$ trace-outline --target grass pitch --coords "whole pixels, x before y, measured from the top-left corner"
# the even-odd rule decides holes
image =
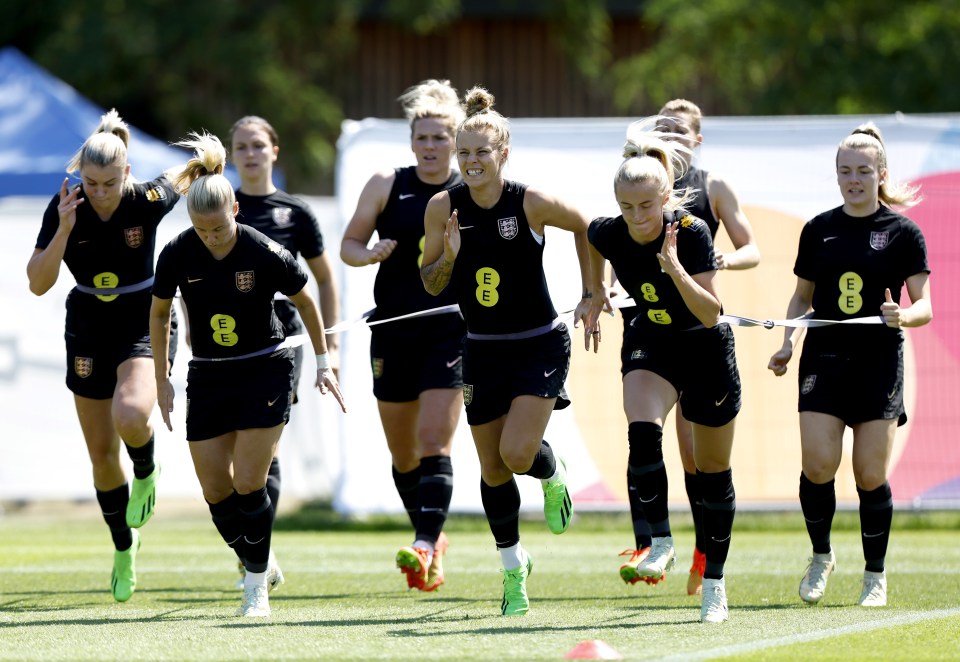
[[[558,660],[584,640],[602,640],[629,660],[936,660],[960,658],[960,534],[952,524],[931,528],[897,514],[887,565],[889,607],[870,610],[857,607],[863,564],[857,526],[845,526],[841,515],[833,538],[839,564],[822,605],[808,608],[797,598],[797,586],[809,553],[800,513],[775,518],[738,514],[726,576],[731,621],[718,627],[699,624],[699,598],[686,596],[685,585],[693,538],[690,529],[675,531],[679,562],[664,584],[625,586],[618,577],[619,552],[633,543],[628,518],[582,515],[563,536],[551,536],[540,519],[522,522],[523,543],[536,560],[528,585],[532,611],[522,618],[500,616],[501,579],[498,556],[484,521],[454,516],[446,528],[452,544],[445,561],[447,583],[435,595],[408,591],[392,560],[397,548],[410,542],[410,533],[396,520],[364,525],[338,525],[327,531],[303,530],[313,519],[281,519],[273,543],[288,582],[270,595],[274,615],[267,621],[242,620],[233,615],[240,601],[234,559],[203,512],[165,513],[161,502],[159,513],[144,528],[136,595],[126,604],[115,603],[108,592],[112,553],[106,528],[89,508],[51,513],[10,514],[0,518],[0,660],[242,660],[293,659],[512,660]]]

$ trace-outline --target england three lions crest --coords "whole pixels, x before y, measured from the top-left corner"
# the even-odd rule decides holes
[[[292,223],[291,216],[292,218],[292,209],[287,207],[277,207],[272,209],[272,215],[275,225],[279,227],[286,227]]]
[[[889,239],[889,232],[884,231],[882,232],[871,232],[870,237],[870,247],[876,250],[883,250],[888,245]]]
[[[142,245],[144,238],[144,232],[143,227],[135,227],[133,228],[124,229],[125,241],[129,248],[137,248]]]
[[[76,356],[74,359],[74,370],[76,375],[81,378],[87,378],[93,373],[93,358]]]
[[[251,291],[254,287],[255,283],[255,278],[254,271],[244,271],[242,272],[236,272],[235,277],[236,285],[239,291],[246,293]]]
[[[518,233],[518,222],[516,217],[498,219],[498,227],[500,235],[505,239],[509,240],[515,237]]]

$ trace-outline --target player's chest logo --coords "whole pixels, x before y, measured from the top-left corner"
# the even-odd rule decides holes
[[[889,244],[889,232],[885,231],[881,232],[871,232],[870,237],[870,247],[877,251],[882,250]]]
[[[278,227],[284,227],[289,226],[292,222],[292,209],[287,207],[277,207],[272,209],[272,215],[274,223]]]
[[[498,219],[498,229],[501,236],[505,239],[509,240],[515,237],[518,233],[518,222],[516,217]]]
[[[128,228],[124,230],[125,243],[131,248],[137,248],[142,245],[144,238],[144,231],[142,226],[132,228]]]
[[[255,276],[254,271],[250,271],[236,272],[235,277],[236,285],[239,291],[245,293],[249,292],[254,288],[255,282]]]

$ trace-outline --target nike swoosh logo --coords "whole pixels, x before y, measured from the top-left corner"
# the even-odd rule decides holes
[[[544,373],[544,377],[547,378],[549,377],[557,371],[557,369],[552,369],[554,370],[546,371]]]
[[[423,512],[444,512],[444,508],[435,508],[421,507],[420,511]]]
[[[272,400],[268,400],[267,405],[269,407],[271,407],[276,403],[280,396],[278,396]]]
[[[837,236],[833,236],[831,237],[827,237],[823,238],[824,243],[837,238]]]
[[[639,497],[640,502],[643,503],[649,503],[656,499],[659,495],[653,495],[655,496],[648,500],[645,500],[641,497]]]
[[[458,226],[458,229],[461,230],[469,229],[474,227],[476,226]]]
[[[894,399],[892,398],[896,396],[897,390],[896,388],[890,392],[887,396],[888,400]]]
[[[399,196],[399,200],[404,200],[409,198],[414,197],[415,194],[400,194]]]
[[[462,357],[457,357],[457,358],[451,361],[446,361],[446,366],[447,368],[451,368],[457,365],[462,359]]]
[[[89,243],[91,241],[89,240],[81,240],[76,243],[81,244]]]
[[[731,537],[729,534],[726,538],[722,539],[716,539],[715,537],[711,537],[712,540],[716,542],[721,543],[728,541]]]
[[[862,536],[868,538],[879,537],[885,534],[887,532],[881,532],[874,534],[862,533]]]
[[[729,394],[729,391],[728,393],[724,395],[724,397],[717,401],[715,401],[715,406],[719,406],[723,404],[727,398]]]
[[[194,283],[202,280],[202,278],[196,278],[192,279],[188,277],[187,282],[190,283]]]

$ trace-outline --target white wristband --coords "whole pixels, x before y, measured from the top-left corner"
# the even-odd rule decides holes
[[[317,368],[318,370],[323,369],[330,369],[329,352],[327,353],[314,355],[316,356]]]

